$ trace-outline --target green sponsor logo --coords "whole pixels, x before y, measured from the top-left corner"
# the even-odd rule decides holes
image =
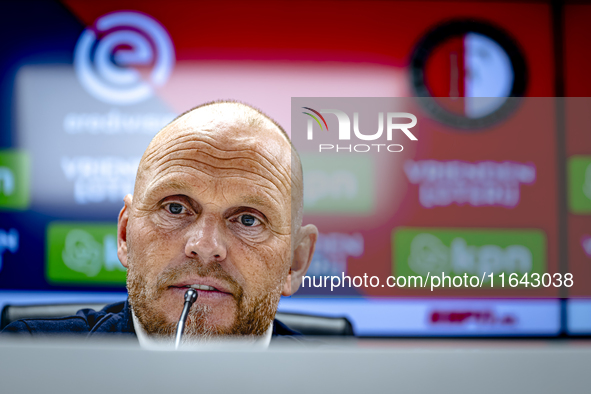
[[[372,212],[374,205],[374,194],[375,186],[373,162],[370,157],[359,155],[340,157],[333,155],[308,155],[301,156],[304,175],[304,213],[334,214],[341,213],[366,214]]]
[[[572,213],[581,213],[586,214],[591,213],[591,156],[574,156],[568,159],[568,178],[569,206]]]
[[[53,283],[78,284],[126,284],[126,270],[119,261],[117,254],[117,224],[61,222],[53,222],[48,226],[47,235],[47,280]]]
[[[29,156],[24,152],[12,150],[0,150],[0,209],[26,209],[29,204]]]
[[[393,252],[393,272],[395,276],[415,276],[440,275],[444,273],[448,276],[476,275],[482,277],[483,273],[497,275],[502,273],[511,274],[537,273],[542,274],[546,272],[546,238],[542,231],[530,229],[516,230],[475,229],[398,228],[392,232]],[[485,283],[490,280],[485,277]]]

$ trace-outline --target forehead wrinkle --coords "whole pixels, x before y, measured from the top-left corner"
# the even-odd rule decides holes
[[[225,170],[235,170],[241,172],[246,172],[263,178],[270,182],[279,190],[286,193],[290,193],[291,182],[287,183],[284,179],[284,175],[281,170],[271,163],[263,156],[254,150],[246,149],[241,152],[233,151],[233,157],[221,157],[199,149],[190,147],[178,149],[178,147],[170,152],[161,152],[160,157],[152,158],[152,163],[146,163],[146,170],[153,166],[156,172],[159,172],[169,164],[173,164],[179,161],[186,161],[196,163],[211,168]],[[265,159],[264,164],[248,155],[240,154],[245,151],[251,152]],[[212,158],[215,163],[211,163],[192,157],[185,156],[198,156],[203,155]],[[252,166],[245,166],[227,165],[237,161],[241,161],[248,162]],[[190,155],[191,151],[195,151],[195,155]],[[182,156],[172,158],[169,156]],[[183,153],[190,153],[184,156]],[[250,167],[254,171],[249,171]],[[214,176],[211,172],[209,175]]]
[[[242,201],[247,204],[258,205],[269,207],[271,206],[263,199],[258,196],[254,195],[244,195],[242,196],[241,197]]]
[[[267,178],[255,172],[246,170],[242,167],[234,166],[227,166],[222,168],[211,165],[198,160],[185,158],[181,159],[171,159],[157,168],[159,174],[160,174],[172,167],[188,168],[192,170],[198,171],[213,178],[229,178],[227,177],[248,178],[254,180],[263,180],[267,183],[274,184],[275,190],[268,186],[267,187],[268,189],[282,192],[282,190],[273,182]],[[200,164],[198,167],[194,166],[186,165],[186,162],[190,162]],[[224,173],[220,174],[219,170],[223,170]]]
[[[269,162],[269,164],[273,166],[281,176],[280,183],[281,181],[286,189],[291,189],[291,148],[289,152],[290,159],[286,167],[282,161],[278,160],[276,164],[271,163],[264,155],[260,155]],[[273,157],[273,153],[267,150],[263,147],[269,155]]]
[[[146,189],[146,191],[154,188],[153,184],[156,184],[155,190],[157,191],[162,189],[166,189],[166,183],[159,185],[158,184],[162,178],[168,177],[172,174],[178,173],[182,176],[186,176],[186,172],[176,170],[176,171],[168,170],[172,167],[177,167],[176,165],[172,165],[159,172],[157,176],[150,183]],[[271,187],[263,183],[257,183],[257,187],[271,199],[279,205],[281,204],[280,200],[274,195],[278,190]],[[226,175],[212,174],[202,169],[197,169],[190,167],[192,169],[212,178],[219,179],[223,178],[228,179],[236,178],[234,179],[244,180],[246,176],[240,175]],[[182,181],[175,184],[184,191],[190,191],[193,189],[193,185],[189,182]],[[199,191],[202,193],[209,189],[209,182],[205,181],[200,182],[205,186],[205,189]],[[261,178],[267,182],[269,182],[267,179],[259,176],[258,178]],[[188,166],[180,166],[185,168]],[[257,179],[253,179],[254,182]]]
[[[265,145],[258,145],[256,150],[253,146],[257,144],[260,140],[253,140],[252,136],[240,138],[239,136],[233,136],[231,142],[233,146],[237,146],[237,149],[223,149],[223,144],[207,132],[214,133],[216,130],[203,129],[199,130],[184,128],[177,132],[178,136],[163,143],[159,149],[155,149],[144,157],[146,161],[150,162],[154,156],[163,151],[169,152],[179,145],[185,143],[204,144],[206,149],[215,151],[218,155],[207,152],[201,152],[222,160],[228,156],[236,157],[237,151],[244,151],[249,152],[256,157],[260,159],[260,164],[271,173],[270,168],[275,169],[279,175],[277,178],[288,190],[291,183],[291,169],[286,167],[280,160],[271,160],[277,158],[277,155],[267,149]],[[291,144],[289,148],[290,158],[292,153]],[[247,157],[243,157],[250,159],[255,160],[255,158]],[[291,166],[291,159],[289,164]]]
[[[205,144],[206,148],[210,148],[223,154],[225,153],[232,154],[237,151],[243,150],[251,151],[262,158],[265,161],[272,165],[274,165],[269,158],[251,147],[261,141],[250,138],[238,138],[234,137],[229,141],[235,148],[225,148],[226,144],[214,136],[204,132],[214,133],[216,131],[204,129],[205,130],[183,130],[184,132],[178,134],[175,138],[164,142],[150,153],[146,155],[145,159],[150,160],[154,154],[156,154],[163,150],[168,150],[184,143]],[[276,156],[272,154],[265,149],[264,151],[268,153],[270,157]]]
[[[149,185],[147,189],[152,189],[150,190],[154,192],[158,192],[163,189],[171,189],[175,191],[181,192],[185,192],[191,190],[193,186],[188,182],[181,179],[172,179],[164,183],[158,183],[158,181],[167,175],[174,174],[169,172],[161,177],[157,178]]]
[[[173,178],[168,180],[162,181],[163,178],[169,178],[177,174],[185,175],[185,173],[180,171],[159,172],[154,178],[152,178],[142,192],[141,196],[145,201],[149,194],[157,194],[170,189],[181,194],[191,194],[191,191],[197,186],[202,186],[199,191],[203,192],[208,189],[207,182],[201,182],[201,185],[197,185],[179,178]]]
[[[247,195],[241,196],[241,198],[245,204],[260,205],[271,209],[275,209],[276,207],[281,205],[281,202],[274,196],[266,190],[261,190],[265,195],[275,203],[275,205],[271,204],[266,200],[256,195]]]
[[[201,143],[206,145],[215,151],[228,154],[230,156],[234,156],[239,152],[249,152],[261,160],[261,164],[269,171],[269,168],[276,169],[280,175],[285,176],[280,169],[285,169],[280,160],[271,160],[277,156],[275,155],[267,149],[265,145],[259,145],[256,148],[252,146],[261,142],[258,140],[252,141],[252,138],[244,139],[239,141],[233,140],[234,145],[240,145],[235,149],[225,149],[219,146],[220,145],[216,139],[208,135],[204,135],[202,140],[196,141],[190,141],[197,144]],[[257,160],[254,158],[241,156],[237,156],[238,158],[243,157],[253,160]],[[221,157],[205,152],[203,152],[217,158],[221,158]],[[192,136],[187,136],[189,140]],[[263,151],[266,155],[262,153]]]

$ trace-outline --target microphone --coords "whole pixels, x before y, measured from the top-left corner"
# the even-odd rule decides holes
[[[186,292],[184,297],[185,301],[184,306],[177,325],[175,345],[175,349],[179,348],[184,331],[185,326],[189,311],[191,307],[198,297],[198,293],[194,288],[189,288]]]

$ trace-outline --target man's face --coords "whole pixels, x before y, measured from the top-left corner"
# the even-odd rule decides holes
[[[198,298],[191,311],[187,327],[187,335],[253,334],[262,335],[271,323],[290,268],[291,258],[290,234],[291,212],[290,144],[274,129],[262,126],[250,128],[233,121],[216,120],[189,127],[181,125],[157,138],[150,146],[141,163],[134,196],[125,198],[128,220],[124,236],[127,246],[122,261],[128,268],[128,291],[134,312],[148,333],[169,335],[174,332],[184,301],[184,294],[189,286],[197,288]]]

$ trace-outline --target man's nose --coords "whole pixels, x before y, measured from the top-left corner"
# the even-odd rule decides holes
[[[209,216],[201,216],[193,226],[191,226],[189,237],[186,244],[185,251],[187,257],[193,258],[197,257],[201,258],[203,262],[216,261],[222,261],[226,258],[227,250],[222,229],[225,223],[220,223],[215,217]]]

